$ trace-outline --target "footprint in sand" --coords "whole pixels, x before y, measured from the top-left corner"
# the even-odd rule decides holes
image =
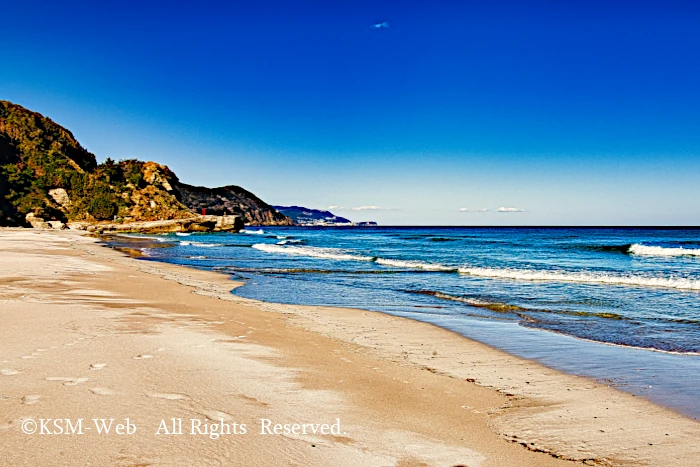
[[[90,365],[90,369],[93,370],[100,370],[104,369],[107,365],[108,364],[102,363],[95,363]]]
[[[41,397],[40,395],[27,395],[29,396],[24,396],[22,399],[22,403],[26,405],[31,405],[37,403]]]
[[[47,377],[46,380],[49,381],[56,381],[63,382],[65,386],[74,386],[81,383],[89,381],[89,378],[85,378],[83,377],[79,378],[63,377]]]
[[[234,422],[234,417],[227,413],[215,410],[204,410],[199,413],[205,416],[210,420],[215,422],[222,421],[222,419],[224,423]]]
[[[108,388],[100,387],[96,387],[94,388],[90,388],[90,390],[93,394],[97,395],[108,396],[116,394],[116,392]]]
[[[149,359],[153,358],[153,356],[149,354],[142,354],[132,358],[137,360],[144,359]]]
[[[169,393],[154,393],[150,394],[147,394],[147,396],[153,398],[157,398],[169,400],[177,400],[188,399],[188,396],[184,395],[185,394]]]
[[[14,375],[19,374],[19,371],[11,369],[0,369],[0,375],[6,376],[10,376]]]

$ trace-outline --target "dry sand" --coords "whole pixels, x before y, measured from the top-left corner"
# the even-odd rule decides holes
[[[548,466],[582,464],[603,465],[700,466],[699,423],[636,397],[583,378],[567,375],[509,355],[428,324],[366,311],[271,304],[236,297],[228,293],[236,284],[223,275],[129,258],[77,233],[5,229],[0,235],[0,465],[81,465],[402,466]],[[24,434],[21,429],[43,419],[84,419],[84,427],[92,427],[92,418],[114,418],[116,424],[128,417],[137,431],[132,434],[97,434],[93,428],[81,434]],[[260,418],[277,423],[334,423],[340,418],[341,434],[260,434]],[[212,436],[190,433],[192,419],[201,423],[246,424],[247,434]],[[162,420],[183,419],[183,435],[156,434]]]

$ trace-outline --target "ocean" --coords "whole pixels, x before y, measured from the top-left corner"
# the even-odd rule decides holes
[[[361,228],[253,227],[240,234],[219,233],[211,234],[125,235],[114,237],[110,244],[136,243],[148,259],[219,271],[246,282],[231,292],[237,295],[277,303],[336,306],[372,310],[432,323],[524,358],[533,359],[555,369],[586,376],[655,401],[697,419],[700,413],[700,229],[572,228],[368,227]]]

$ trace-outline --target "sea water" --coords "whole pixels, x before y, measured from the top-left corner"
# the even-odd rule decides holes
[[[512,353],[570,373],[588,376],[667,405],[695,418],[700,415],[700,229],[568,228],[436,228],[432,227],[364,228],[255,227],[241,234],[153,235],[144,251],[148,258],[228,273],[245,281],[245,285],[232,291],[240,296],[279,303],[351,307],[372,310],[432,323]]]

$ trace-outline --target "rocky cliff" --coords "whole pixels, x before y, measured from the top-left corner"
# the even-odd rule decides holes
[[[216,188],[210,188],[189,185],[178,182],[175,186],[183,203],[193,211],[200,212],[205,208],[207,214],[217,215],[230,214],[236,214],[242,216],[245,223],[255,225],[293,225],[293,220],[282,214],[250,192],[238,186],[233,185]]]
[[[184,219],[191,218],[205,206],[211,214],[239,214],[248,223],[265,225],[276,224],[289,225],[292,221],[280,214],[250,192],[234,186],[214,189],[190,186],[180,182],[175,174],[163,165],[135,160],[113,161],[109,159],[98,165],[95,156],[80,145],[71,132],[44,116],[7,101],[0,101],[0,225],[44,225],[43,221],[95,223],[115,219],[120,222],[133,222]]]

